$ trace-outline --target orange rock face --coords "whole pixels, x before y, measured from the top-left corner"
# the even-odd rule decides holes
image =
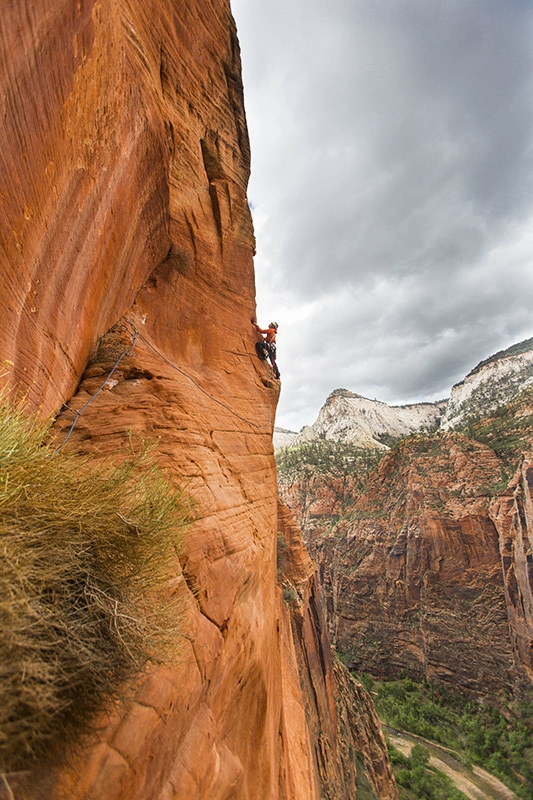
[[[58,443],[102,457],[122,451],[131,436],[158,441],[158,459],[171,479],[185,484],[196,503],[195,521],[177,562],[173,593],[181,600],[183,635],[173,662],[149,668],[131,688],[128,700],[102,721],[99,737],[67,766],[11,782],[20,797],[80,800],[251,800],[318,800],[322,787],[312,728],[328,728],[330,745],[335,750],[337,732],[329,645],[315,613],[318,602],[309,588],[302,606],[305,630],[295,631],[276,583],[277,491],[271,438],[279,386],[267,365],[256,360],[251,320],[255,312],[253,264],[254,238],[246,196],[249,156],[236,33],[227,0],[117,0],[11,0],[2,11],[1,39],[3,124],[0,145],[4,183],[1,212],[2,305],[0,345],[4,385],[26,394],[29,407],[58,415],[54,430]],[[396,797],[379,736],[369,761],[392,798]],[[322,699],[310,716],[305,694],[317,679]],[[304,688],[298,647],[314,655]],[[314,582],[309,559],[300,547],[303,582]]]
[[[398,796],[381,727],[370,697],[337,659],[333,664],[322,606],[321,594],[315,567],[303,545],[300,530],[288,508],[280,502],[278,510],[278,529],[283,538],[281,565],[278,553],[278,580],[282,582],[299,674],[299,681],[304,693],[310,739],[321,787],[321,794],[334,798],[356,798],[360,770],[356,765],[356,754],[361,754],[364,773],[380,800],[395,800]]]
[[[505,591],[510,627],[514,648],[518,655],[519,661],[529,680],[533,683],[533,499],[532,495],[533,479],[532,453],[525,454],[514,478],[505,494],[495,499],[491,507],[491,516],[499,533]]]
[[[501,462],[490,448],[456,433],[437,437],[418,437],[404,441],[384,458],[365,489],[350,505],[336,485],[318,479],[303,495],[298,486],[286,487],[284,496],[302,522],[306,541],[317,561],[326,599],[330,632],[339,650],[344,651],[354,668],[390,679],[402,674],[442,681],[481,694],[496,694],[503,688],[513,690],[531,675],[531,576],[527,574],[530,558],[530,491],[527,477],[530,463],[526,461],[511,490],[491,504],[491,496],[502,479]],[[344,498],[341,521],[334,522]]]

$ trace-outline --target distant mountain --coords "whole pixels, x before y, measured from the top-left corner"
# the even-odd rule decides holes
[[[441,422],[441,427],[446,430],[458,428],[467,423],[485,416],[497,408],[506,404],[525,388],[533,384],[533,337],[495,354],[480,362],[463,380],[452,387],[451,395]]]
[[[274,449],[276,450],[281,448],[290,446],[294,441],[298,435],[298,433],[291,431],[287,429],[276,427],[274,430],[273,439]]]
[[[325,439],[359,446],[386,450],[392,441],[421,430],[428,431],[437,429],[446,403],[422,403],[400,406],[391,406],[381,401],[369,399],[345,389],[337,389],[329,395],[314,424],[303,428],[289,443],[295,445]]]
[[[450,398],[438,402],[391,406],[381,401],[369,399],[345,389],[336,389],[329,395],[316,420],[311,426],[306,426],[298,433],[279,428],[274,429],[274,449],[325,439],[366,448],[387,449],[391,443],[412,433],[459,429],[483,417],[509,402],[525,388],[533,384],[533,337],[499,352],[480,362],[463,380],[452,387]]]

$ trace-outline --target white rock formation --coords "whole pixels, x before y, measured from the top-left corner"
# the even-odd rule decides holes
[[[290,446],[294,441],[298,435],[296,432],[288,430],[283,428],[275,427],[274,429],[273,440],[274,450],[277,450],[281,448]]]
[[[387,449],[385,442],[390,438],[398,438],[423,430],[435,430],[438,426],[446,401],[435,403],[421,403],[402,406],[390,406],[384,402],[368,399],[344,389],[338,389],[331,393],[313,425],[304,427],[293,441],[294,445],[321,439],[332,440],[364,447]]]
[[[469,418],[478,418],[507,403],[522,390],[533,383],[533,340],[528,340],[481,363],[467,375],[465,379],[452,387],[450,398],[440,426],[446,430],[455,428],[467,422]],[[529,341],[532,347],[524,352],[512,353],[521,346],[527,346]]]
[[[337,389],[330,394],[313,425],[304,427],[298,434],[279,428],[274,429],[274,449],[323,439],[353,444],[357,446],[386,449],[387,441],[423,431],[431,431],[440,428],[448,430],[459,427],[470,419],[479,419],[499,406],[507,403],[522,390],[533,383],[533,337],[497,353],[479,364],[459,383],[452,388],[450,399],[432,403],[419,403],[401,406],[390,406],[383,402],[366,398],[345,389]]]

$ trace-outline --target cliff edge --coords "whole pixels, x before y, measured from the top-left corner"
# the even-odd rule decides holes
[[[298,661],[297,649],[306,645],[287,621],[286,603],[276,581],[277,489],[271,437],[279,386],[266,365],[256,359],[250,319],[254,316],[253,230],[246,197],[249,156],[236,31],[227,0],[191,0],[186,7],[172,0],[36,0],[14,0],[4,8],[0,39],[2,116],[1,283],[0,347],[4,386],[25,395],[28,407],[56,417],[54,433],[59,446],[80,450],[98,459],[120,452],[131,437],[158,441],[157,458],[171,480],[185,483],[196,504],[195,521],[179,556],[170,592],[179,600],[183,621],[177,661],[150,666],[129,689],[126,700],[100,720],[99,731],[81,754],[72,753],[66,765],[8,779],[16,798],[231,800],[319,800],[325,779],[318,766],[315,730],[329,729],[328,746],[335,752],[339,721],[331,694],[316,712],[307,705],[305,685],[313,685],[313,670]],[[367,758],[385,797],[398,797],[379,735]],[[315,616],[306,616],[325,687],[334,688],[327,641]],[[348,783],[344,779],[330,797],[348,798]]]

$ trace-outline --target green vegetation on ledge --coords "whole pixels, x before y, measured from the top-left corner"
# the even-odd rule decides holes
[[[58,757],[90,729],[93,718],[108,700],[119,696],[122,684],[174,641],[179,619],[175,602],[171,600],[170,579],[175,572],[176,551],[188,522],[191,507],[184,493],[170,486],[150,460],[147,449],[125,456],[121,465],[95,464],[89,457],[58,451],[46,442],[49,427],[0,398],[0,541],[3,555],[0,561],[0,771],[6,773],[27,769],[34,759]]]
[[[297,481],[304,483],[315,477],[326,477],[331,480],[340,480],[345,481],[349,479],[355,480],[357,488],[362,488],[369,473],[379,462],[385,453],[380,449],[361,448],[355,445],[322,439],[292,447],[282,448],[276,452],[276,458],[279,483],[291,484]]]
[[[521,454],[532,446],[533,438],[533,388],[527,388],[506,405],[501,406],[489,416],[476,420],[467,420],[459,430],[469,437],[478,441],[491,448],[502,461],[507,470],[512,472]]]
[[[468,374],[466,377],[469,377],[477,373],[485,366],[506,357],[516,356],[529,351],[533,349],[533,338],[529,338],[510,347],[504,350],[499,351],[478,363]]]

